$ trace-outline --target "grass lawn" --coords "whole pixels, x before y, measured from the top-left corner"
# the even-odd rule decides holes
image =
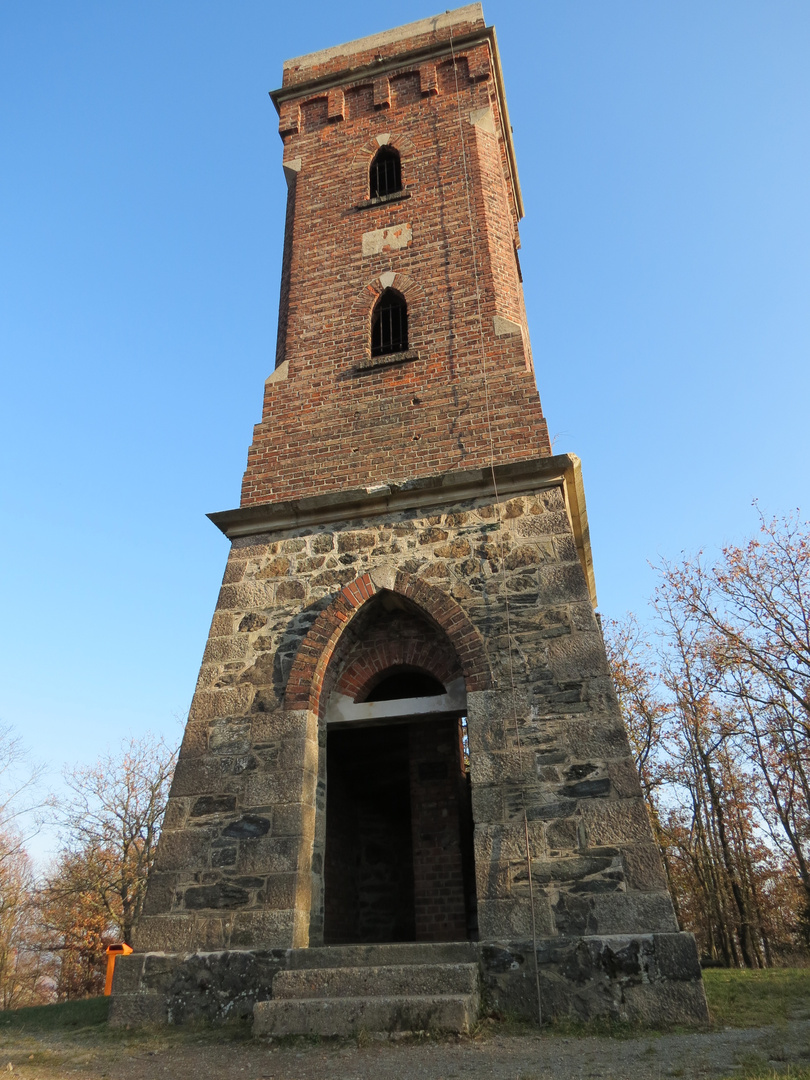
[[[810,1018],[810,969],[784,968],[763,970],[707,969],[702,973],[709,1007],[714,1024],[720,1027],[756,1027],[778,1023],[786,1020]],[[805,1077],[806,1073],[796,1074]]]
[[[89,1028],[107,1023],[111,998],[105,997],[94,998],[37,1006],[5,1011],[0,1010],[0,1033],[9,1034],[16,1032],[41,1032]]]

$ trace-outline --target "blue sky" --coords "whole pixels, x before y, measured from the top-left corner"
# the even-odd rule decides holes
[[[0,170],[0,357],[0,490],[2,494],[0,720],[15,726],[49,767],[54,790],[64,762],[88,761],[126,735],[152,729],[176,740],[189,703],[227,552],[227,542],[203,514],[234,507],[265,379],[273,364],[285,193],[275,112],[266,92],[280,84],[283,59],[436,13],[433,4],[403,0],[393,9],[359,3],[291,5],[265,2],[6,0],[0,11],[0,81],[3,166]],[[608,617],[643,608],[655,582],[647,561],[743,538],[756,528],[753,497],[770,513],[808,507],[808,348],[810,344],[810,4],[785,0],[487,0],[484,14],[497,29],[525,204],[521,257],[539,389],[556,448],[582,457],[601,610]]]

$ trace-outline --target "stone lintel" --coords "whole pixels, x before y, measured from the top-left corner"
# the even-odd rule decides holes
[[[421,697],[356,703],[345,695],[335,693],[331,696],[325,715],[327,725],[338,724],[342,726],[361,726],[386,721],[402,720],[407,723],[421,717],[458,716],[465,713],[467,708],[465,681],[462,677],[450,683],[445,694]]]
[[[206,515],[230,539],[335,524],[410,510],[429,510],[475,499],[512,497],[533,494],[545,488],[559,487],[563,489],[568,513],[593,606],[597,603],[586,506],[579,458],[572,454],[561,454],[463,472],[446,473],[399,483],[380,483],[365,489],[342,491],[290,501],[254,505]]]

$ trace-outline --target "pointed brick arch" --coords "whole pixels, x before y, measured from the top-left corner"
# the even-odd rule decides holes
[[[424,290],[420,283],[410,275],[400,272],[388,271],[380,274],[369,280],[353,298],[351,308],[351,318],[370,318],[374,305],[386,288],[392,288],[403,295],[408,303],[409,311],[413,307],[417,309],[420,302],[424,300],[425,294]]]
[[[349,173],[351,188],[350,202],[357,203],[368,198],[369,170],[372,160],[382,146],[389,146],[400,154],[403,171],[403,183],[406,190],[412,180],[416,151],[413,141],[407,134],[395,132],[385,132],[369,139],[361,146],[357,148],[351,158]]]
[[[367,602],[383,590],[367,572],[341,589],[329,606],[320,613],[300,647],[290,673],[285,694],[285,707],[289,710],[321,711],[325,675],[338,643],[346,628]],[[444,631],[454,648],[465,679],[468,692],[488,689],[491,685],[491,673],[484,645],[480,635],[456,601],[441,590],[411,574],[402,571],[397,574],[393,587],[388,590],[408,598]]]

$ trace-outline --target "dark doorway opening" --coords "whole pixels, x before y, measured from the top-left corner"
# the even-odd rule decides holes
[[[329,732],[327,739],[327,829],[326,834],[324,936],[325,944],[415,941],[413,859],[411,831],[408,733],[407,726],[394,725]]]
[[[460,718],[436,718],[329,731],[327,738],[327,789],[324,882],[324,944],[464,940],[477,937],[471,809]],[[426,683],[422,693],[434,690]],[[385,692],[378,700],[391,700]]]

